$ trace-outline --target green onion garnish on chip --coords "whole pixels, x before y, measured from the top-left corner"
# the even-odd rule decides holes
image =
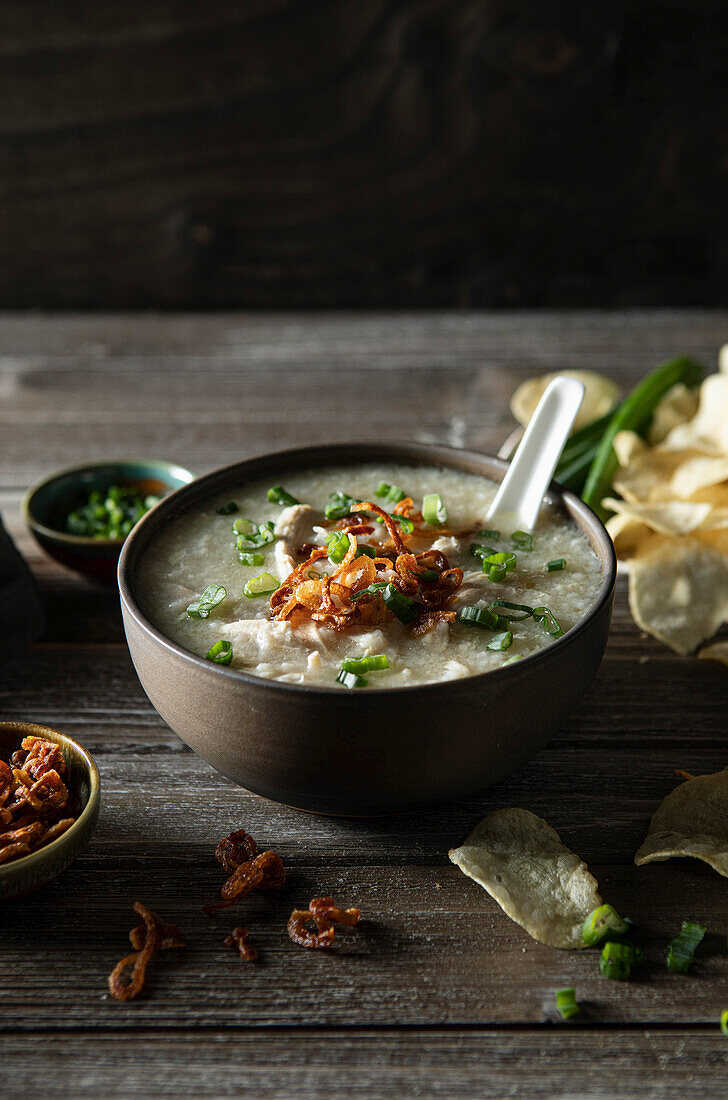
[[[211,647],[205,655],[207,659],[219,664],[226,666],[230,664],[233,656],[233,648],[231,642],[224,640],[219,640]]]
[[[546,568],[549,573],[564,570],[566,567],[566,560],[564,557],[552,560],[546,563]]]
[[[563,1019],[568,1019],[580,1013],[580,1008],[576,1000],[574,987],[570,987],[557,991],[555,995],[556,1005],[559,1012]]]
[[[272,503],[276,503],[282,506],[292,506],[301,503],[280,485],[269,489],[267,493],[267,499]]]
[[[666,962],[668,969],[680,973],[686,973],[694,960],[694,955],[705,934],[706,929],[703,925],[692,922],[684,921],[679,934],[669,945]]]
[[[245,584],[243,591],[245,596],[249,598],[256,598],[270,595],[280,587],[280,583],[271,573],[265,572],[251,579]]]
[[[448,517],[447,510],[439,494],[428,494],[424,496],[422,510],[424,520],[429,525],[434,526],[446,524]]]
[[[223,586],[212,584],[207,587],[198,600],[194,601],[188,606],[186,610],[188,617],[202,619],[208,618],[211,610],[219,604],[227,596],[227,591]]]

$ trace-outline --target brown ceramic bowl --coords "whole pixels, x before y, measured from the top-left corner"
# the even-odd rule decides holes
[[[283,683],[220,666],[195,655],[163,636],[145,617],[134,599],[135,566],[155,533],[175,517],[213,495],[242,482],[270,475],[272,485],[286,469],[385,460],[442,466],[500,480],[508,466],[503,460],[471,452],[413,443],[333,445],[291,450],[248,460],[208,474],[167,497],[133,529],[122,550],[118,573],[123,617],[130,653],[142,685],[157,711],[190,747],[230,779],[259,794],[302,809],[341,815],[372,815],[400,811],[478,792],[518,768],[543,747],[589,686],[603,656],[610,622],[616,571],[613,544],[601,522],[577,497],[552,485],[548,498],[562,506],[588,538],[601,563],[604,575],[598,596],[585,618],[545,650],[498,670],[438,684],[356,692]]]

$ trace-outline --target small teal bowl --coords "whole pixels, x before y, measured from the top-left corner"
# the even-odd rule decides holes
[[[69,534],[63,530],[67,514],[84,503],[92,490],[106,490],[112,485],[138,488],[145,494],[162,496],[193,481],[196,477],[192,472],[176,464],[160,460],[109,460],[61,470],[32,486],[25,495],[22,505],[24,519],[39,545],[53,558],[69,568],[107,585],[115,584],[117,565],[124,539],[101,539]]]

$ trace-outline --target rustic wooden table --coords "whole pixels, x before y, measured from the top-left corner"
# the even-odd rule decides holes
[[[272,804],[233,786],[187,749],[158,717],[140,689],[126,650],[115,591],[96,588],[44,558],[21,526],[18,506],[23,489],[41,474],[77,461],[116,455],[152,455],[178,460],[200,472],[259,452],[347,434],[439,441],[493,451],[512,427],[507,399],[520,378],[557,368],[583,366],[607,371],[626,386],[662,358],[681,350],[711,364],[728,332],[728,313],[152,316],[0,317],[0,510],[41,584],[49,617],[44,639],[0,674],[0,716],[47,723],[77,736],[96,756],[102,777],[102,816],[90,848],[61,878],[29,898],[3,905],[0,977],[0,1093],[11,1096],[191,1095],[425,1097],[713,1097],[726,1094],[728,1042],[717,1027],[720,1010],[728,1005],[728,883],[696,860],[674,861],[638,869],[631,862],[655,807],[675,783],[673,768],[709,773],[727,764],[728,678],[719,666],[677,657],[634,628],[621,585],[608,650],[594,686],[557,738],[522,771],[473,800],[403,817],[368,822],[319,818]],[[649,965],[627,986],[600,978],[595,953],[565,953],[536,944],[447,859],[447,853],[488,810],[515,804],[542,814],[595,871],[606,898],[638,921]],[[284,857],[290,879],[279,894],[253,897],[239,906],[261,949],[260,966],[241,965],[221,941],[238,917],[211,921],[199,908],[219,887],[220,871],[211,854],[219,837],[242,825]],[[123,1005],[107,998],[106,975],[126,949],[133,900],[140,899],[185,930],[188,949],[156,966],[141,999]],[[328,891],[363,910],[365,922],[330,953],[306,952],[290,943],[284,925],[292,906]],[[694,974],[686,978],[666,972],[662,952],[684,917],[703,921],[710,931]],[[555,1021],[553,990],[573,983],[585,1012],[572,1024]]]

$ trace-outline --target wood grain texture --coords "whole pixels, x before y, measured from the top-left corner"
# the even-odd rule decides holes
[[[232,786],[182,744],[155,712],[139,687],[123,639],[116,594],[74,577],[44,557],[21,526],[18,507],[23,487],[55,465],[132,450],[176,458],[197,470],[330,432],[330,414],[354,393],[385,438],[400,434],[495,449],[511,427],[506,401],[519,377],[561,365],[608,369],[624,385],[672,351],[687,350],[711,364],[728,328],[728,313],[593,314],[558,315],[230,316],[0,317],[0,511],[40,581],[49,624],[41,642],[0,670],[0,716],[46,722],[77,736],[95,755],[101,771],[102,807],[97,834],[76,864],[42,892],[3,906],[0,1036],[4,1086],[19,1095],[34,1086],[53,1096],[208,1095],[311,1096],[327,1089],[364,1096],[564,1097],[670,1100],[721,1095],[728,1047],[717,1026],[728,979],[726,881],[697,861],[682,860],[636,868],[632,861],[654,809],[678,781],[674,768],[707,773],[725,765],[728,679],[720,666],[676,656],[635,629],[620,581],[608,651],[592,688],[549,746],[521,771],[477,797],[426,812],[366,822],[318,817],[276,805]],[[521,805],[545,817],[592,868],[607,899],[637,920],[648,965],[627,987],[600,978],[595,952],[558,952],[535,943],[446,857],[488,810]],[[217,839],[241,824],[283,856],[290,877],[280,893],[253,896],[213,921],[201,911],[222,880],[212,854]],[[183,927],[188,946],[155,962],[146,995],[128,1006],[107,999],[105,979],[125,948],[137,897]],[[341,933],[331,954],[301,951],[284,933],[291,908],[327,891],[364,912],[359,930]],[[664,969],[664,946],[689,916],[710,929],[693,976],[684,979]],[[232,926],[243,921],[260,949],[260,966],[243,966],[222,942]],[[575,1029],[555,1021],[553,990],[573,983],[585,1010]]]
[[[728,20],[720,0],[618,0],[606,6],[515,0],[220,0],[94,0],[54,6],[39,0],[5,0],[0,10],[0,189],[0,303],[11,308],[247,307],[720,304],[728,288],[725,134],[728,99],[724,43]]]

